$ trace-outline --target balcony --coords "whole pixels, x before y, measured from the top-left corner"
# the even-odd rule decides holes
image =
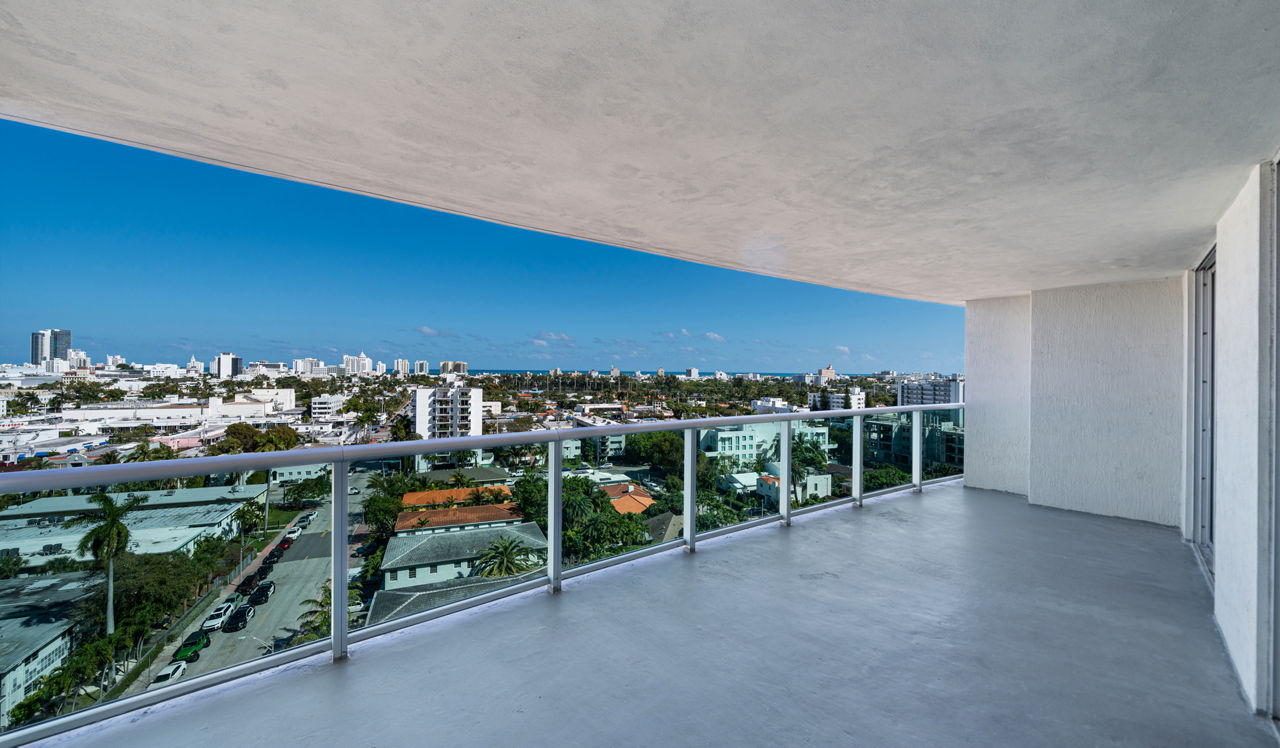
[[[963,487],[957,466],[936,461],[942,445],[963,446],[963,409],[954,404],[680,421],[210,458],[0,476],[0,493],[66,486],[267,468],[332,460],[332,514],[323,513],[274,568],[277,591],[245,629],[221,631],[172,686],[141,692],[176,644],[154,662],[126,662],[143,675],[102,704],[0,734],[0,744],[56,735],[80,744],[189,744],[194,730],[219,743],[226,725],[268,734],[286,713],[308,715],[299,741],[402,743],[418,739],[424,730],[422,692],[432,692],[432,742],[485,745],[517,742],[537,734],[539,742],[806,742],[1052,744],[1117,742],[1270,745],[1270,723],[1250,715],[1213,622],[1211,594],[1193,551],[1173,528],[1029,505],[1022,496]],[[429,558],[405,562],[435,530],[414,517],[446,517],[437,509],[396,519],[397,532],[379,560],[390,582],[374,595],[368,619],[337,616],[318,642],[298,637],[297,606],[327,583],[345,598],[360,519],[348,484],[365,481],[361,460],[507,446],[546,446],[532,454],[545,476],[545,519],[530,515],[483,531],[520,532],[541,549],[537,561],[492,579]],[[583,507],[570,496],[588,479],[562,473],[566,442],[665,433],[683,443],[684,513],[648,519],[649,534],[584,552],[580,542],[593,525],[572,519]],[[762,473],[759,498],[738,493],[751,472],[715,471],[715,451],[699,452],[700,434],[720,429],[752,432],[772,473]],[[250,559],[205,597],[213,602],[267,561]],[[887,463],[865,448],[880,434],[906,450]],[[243,503],[263,490],[239,481],[224,490]],[[450,545],[487,520],[471,530],[454,524],[440,529]],[[199,615],[174,628],[176,640],[199,627]],[[147,730],[138,731],[136,709],[169,700],[145,714]],[[429,490],[404,505],[432,503]],[[172,489],[153,501],[180,503]],[[41,506],[23,503],[20,514],[35,515]]]
[[[194,734],[216,743],[236,734],[270,734],[285,728],[280,715],[307,715],[290,721],[290,740],[301,742],[403,744],[423,740],[442,745],[581,744],[924,744],[1057,745],[1106,744],[1273,745],[1268,727],[1247,712],[1210,616],[1211,599],[1191,551],[1171,528],[1030,506],[1021,497],[945,484],[868,501],[864,508],[839,507],[699,544],[696,554],[676,550],[565,583],[560,596],[535,591],[352,646],[348,662],[331,665],[325,655],[171,702],[139,718],[127,715],[67,734],[76,745],[189,745]],[[428,718],[422,696],[432,693]]]

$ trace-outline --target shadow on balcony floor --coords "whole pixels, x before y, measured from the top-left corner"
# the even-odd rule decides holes
[[[1264,721],[1248,714],[1211,618],[1211,599],[1189,548],[1168,528],[1030,506],[1020,497],[951,485],[885,499],[860,510],[842,507],[798,518],[792,528],[769,526],[706,542],[695,555],[678,550],[567,582],[561,596],[536,591],[352,647],[349,662],[306,661],[64,735],[52,742],[110,746],[222,745],[249,739],[313,745],[955,745],[1276,745]]]

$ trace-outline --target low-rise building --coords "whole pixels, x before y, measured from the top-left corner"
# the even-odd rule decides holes
[[[547,545],[545,537],[538,525],[531,521],[518,524],[470,529],[459,529],[447,527],[423,528],[422,532],[395,535],[389,540],[382,559],[383,589],[388,590],[472,576],[477,572],[477,564],[487,549],[499,540],[511,539],[521,544],[532,554],[545,554]]]
[[[30,576],[0,580],[0,731],[9,726],[11,710],[39,687],[39,679],[48,675],[65,662],[75,643],[74,614],[79,604],[91,596],[101,577],[96,572],[74,572],[45,576]]]

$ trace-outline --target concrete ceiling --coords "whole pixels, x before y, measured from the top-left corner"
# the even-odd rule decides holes
[[[1145,0],[806,2],[637,0],[592,3],[426,2],[220,2],[5,0],[0,5],[0,115],[206,161],[700,262],[862,291],[953,303],[1050,287],[1165,276],[1193,265],[1212,243],[1213,225],[1257,162],[1275,155],[1280,138],[1280,2]]]

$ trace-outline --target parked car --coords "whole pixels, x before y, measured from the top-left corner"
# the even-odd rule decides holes
[[[288,529],[285,534],[285,538],[289,540],[294,540],[301,534],[302,528],[295,526]]]
[[[194,662],[199,659],[199,651],[210,645],[210,638],[209,633],[203,630],[198,630],[187,636],[174,653],[173,660],[178,661]]]
[[[233,609],[243,603],[243,594],[237,591],[233,591],[223,602],[231,605]]]
[[[249,598],[249,603],[256,606],[267,603],[274,592],[276,587],[275,582],[271,581],[263,581]]]
[[[293,540],[285,536],[277,546],[284,549],[291,547]]]
[[[351,486],[348,490],[348,495],[358,495],[362,491],[357,487]]]
[[[212,631],[220,629],[234,610],[236,606],[228,602],[224,602],[216,607],[210,615],[206,618],[201,627],[203,631]]]
[[[236,587],[235,592],[241,596],[245,596],[251,594],[260,580],[256,571],[244,578]]]
[[[255,613],[253,605],[249,604],[244,604],[235,610],[231,615],[223,628],[223,632],[231,632],[240,630],[245,628],[250,620],[254,617]]]
[[[162,669],[156,676],[146,690],[150,690],[162,686],[183,676],[187,668],[187,663],[183,661],[174,661]]]
[[[257,572],[257,577],[260,583],[270,575],[274,569],[274,564],[268,564],[260,567]]]
[[[374,542],[369,542],[356,548],[354,552],[356,556],[365,556],[375,551],[377,546]]]

